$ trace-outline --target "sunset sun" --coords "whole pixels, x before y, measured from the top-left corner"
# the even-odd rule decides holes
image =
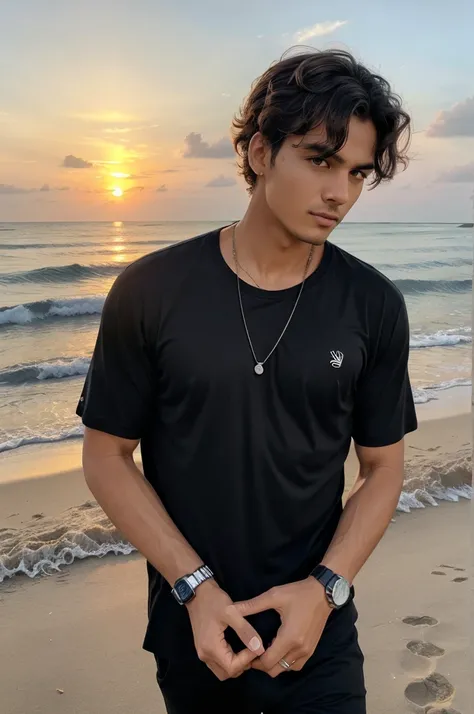
[[[123,195],[123,191],[121,188],[117,187],[116,187],[112,190],[112,194],[117,197],[121,197]]]

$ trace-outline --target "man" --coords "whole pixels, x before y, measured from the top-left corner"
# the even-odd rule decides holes
[[[86,482],[108,516],[148,560],[150,619],[143,648],[155,654],[158,680],[169,714],[300,714],[362,714],[366,711],[363,660],[357,637],[353,580],[385,532],[397,504],[403,481],[404,435],[417,427],[408,373],[409,330],[404,300],[394,285],[379,272],[326,240],[358,199],[367,178],[375,186],[394,177],[398,164],[405,164],[409,119],[385,80],[364,68],[348,53],[332,50],[285,57],[258,79],[234,124],[234,141],[252,200],[242,221],[140,258],[122,273],[107,296],[92,362],[78,408],[86,428],[83,458]],[[360,465],[359,478],[343,510],[344,464],[353,437]],[[140,441],[145,479],[134,463],[133,454]]]

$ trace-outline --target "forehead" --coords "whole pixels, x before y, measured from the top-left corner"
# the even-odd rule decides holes
[[[343,147],[337,152],[340,157],[351,163],[366,163],[373,160],[375,152],[377,136],[374,124],[369,120],[362,121],[356,117],[351,117],[348,125],[348,129],[346,141]],[[304,148],[305,145],[313,143],[327,145],[327,132],[325,127],[315,127],[308,132],[304,137],[299,137],[295,144]]]

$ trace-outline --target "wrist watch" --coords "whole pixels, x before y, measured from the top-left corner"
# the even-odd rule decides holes
[[[310,574],[317,579],[323,586],[325,590],[326,597],[331,608],[335,609],[339,609],[348,603],[352,595],[352,590],[348,581],[344,578],[336,574],[331,570],[325,566],[320,564]]]
[[[209,566],[203,565],[193,572],[178,579],[171,590],[172,594],[180,605],[184,605],[194,598],[196,589],[199,585],[209,579],[215,577]]]

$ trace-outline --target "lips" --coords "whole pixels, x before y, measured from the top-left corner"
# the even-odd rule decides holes
[[[314,216],[319,217],[324,219],[332,221],[337,222],[338,218],[337,217],[327,213],[321,212],[309,212]]]

